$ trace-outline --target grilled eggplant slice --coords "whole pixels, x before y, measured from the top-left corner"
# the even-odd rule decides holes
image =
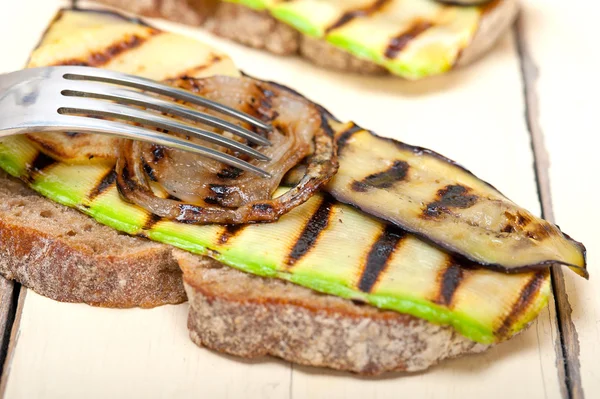
[[[450,251],[461,255],[484,266],[508,272],[545,268],[553,264],[567,265],[578,274],[587,278],[585,247],[560,231],[558,227],[533,215],[508,199],[496,189],[456,163],[430,150],[405,144],[397,141],[380,137],[351,123],[343,124],[331,120],[336,135],[340,168],[326,189],[337,199],[390,222],[430,240]]]
[[[115,182],[114,164],[110,162],[66,163],[50,158],[25,137],[4,138],[0,143],[0,166],[13,175],[21,178],[42,194],[58,202],[78,209],[102,223],[129,234],[140,234],[196,253],[210,256],[230,266],[258,275],[281,278],[318,291],[366,302],[378,307],[414,315],[436,323],[454,326],[460,332],[476,342],[493,343],[506,339],[525,327],[547,303],[550,290],[549,270],[543,270],[509,275],[486,270],[440,249],[429,242],[396,227],[387,224],[320,194],[283,216],[278,223],[234,227],[213,225],[203,226],[183,224],[157,218],[141,208],[123,201],[119,195]],[[188,56],[187,52],[166,57],[159,51],[144,53],[130,65],[129,73],[145,73],[154,78],[170,77]],[[80,11],[65,11],[60,16],[66,20],[76,14],[79,18],[78,25],[55,26],[47,33],[57,40],[74,33],[84,37],[98,34],[93,28],[104,24],[95,17],[99,14]],[[157,76],[159,69],[171,71],[168,75]],[[80,54],[85,55],[84,45]],[[146,69],[137,69],[142,64]]]
[[[121,193],[125,198],[158,216],[187,223],[210,224],[238,224],[275,221],[282,215],[304,202],[338,171],[332,133],[318,108],[304,98],[270,84],[252,79],[218,76],[205,79],[181,79],[172,83],[177,86],[198,93],[204,97],[251,114],[275,127],[267,134],[272,145],[257,147],[258,151],[271,159],[256,165],[270,174],[269,179],[247,173],[201,156],[139,142],[124,141],[117,166],[117,183]],[[286,172],[310,155],[305,173],[296,186],[278,198],[272,198]],[[156,194],[151,187],[151,179],[169,196]],[[224,152],[221,147],[192,138],[189,139]],[[223,118],[221,114],[205,109],[199,111]],[[201,129],[222,133],[219,129],[203,125]],[[245,140],[232,135],[232,139]],[[252,164],[259,161],[247,160]],[[237,122],[229,117],[231,123]]]
[[[457,64],[464,49],[471,44],[485,15],[493,10],[496,2],[484,5],[467,6],[447,4],[433,0],[355,0],[347,1],[327,0],[321,1],[305,0],[226,0],[248,7],[269,12],[275,18],[293,27],[305,35],[323,40],[359,58],[366,59],[384,67],[392,73],[408,79],[416,79],[445,72]],[[517,7],[511,4],[506,19],[506,24],[512,20],[516,14]]]

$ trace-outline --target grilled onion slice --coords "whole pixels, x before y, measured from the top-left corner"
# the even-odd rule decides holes
[[[321,114],[321,110],[303,98],[270,84],[247,78],[236,78],[220,76],[201,80],[187,78],[179,79],[170,83],[250,114],[274,126],[273,132],[266,133],[272,145],[256,149],[272,159],[266,163],[247,159],[271,174],[272,178],[264,178],[197,155],[140,142],[123,141],[117,166],[117,182],[121,194],[125,199],[142,207],[160,217],[194,224],[238,224],[275,221],[282,215],[309,199],[315,191],[332,177],[338,169],[332,132]],[[295,187],[276,198],[271,198],[286,172],[309,156],[306,172]],[[240,122],[200,107],[194,107],[202,111],[239,124]],[[196,138],[187,138],[206,146],[223,151],[229,151]],[[202,126],[203,129],[225,134],[237,140],[242,139],[208,126]]]

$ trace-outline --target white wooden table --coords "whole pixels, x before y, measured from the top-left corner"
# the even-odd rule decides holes
[[[198,348],[186,336],[187,305],[167,306],[151,310],[114,310],[54,302],[24,289],[14,291],[11,283],[0,281],[0,328],[8,328],[2,342],[4,362],[1,390],[6,398],[60,397],[65,398],[168,398],[191,397],[214,398],[470,398],[600,398],[600,237],[599,187],[600,105],[599,5],[589,0],[526,0],[520,22],[485,59],[472,66],[445,76],[415,83],[387,77],[362,77],[325,71],[297,59],[277,57],[249,49],[193,29],[154,20],[157,26],[194,36],[224,50],[249,74],[293,86],[343,119],[351,119],[384,135],[434,149],[460,162],[502,190],[516,202],[552,220],[588,246],[590,281],[584,281],[567,270],[554,272],[555,298],[526,333],[481,355],[445,362],[425,373],[410,375],[393,374],[378,378],[360,378],[344,373],[295,366],[273,359],[246,361]],[[0,11],[0,73],[21,68],[57,8],[68,3],[55,0],[2,0]]]

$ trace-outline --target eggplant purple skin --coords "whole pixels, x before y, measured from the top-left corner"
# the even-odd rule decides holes
[[[404,230],[416,235],[453,255],[466,260],[472,263],[474,267],[476,266],[508,274],[513,274],[549,268],[554,265],[561,265],[569,267],[573,267],[583,271],[583,277],[589,280],[589,273],[586,268],[564,262],[556,261],[545,261],[534,264],[510,268],[497,264],[484,263],[469,257],[469,256],[457,253],[454,249],[442,242],[434,240],[429,237],[386,218],[385,216],[371,211],[367,212],[358,205],[343,196],[330,193],[334,198],[339,201],[350,205],[362,211],[394,225]],[[473,176],[504,197],[507,198],[502,192],[489,183],[479,178],[472,172],[457,162],[444,156],[435,151],[425,148],[408,144],[386,137],[382,137],[371,131],[367,130],[371,135],[386,141],[395,146],[415,152],[428,154],[454,166]],[[343,123],[324,107],[313,102],[305,96],[299,93],[295,90],[275,82],[268,81],[272,84],[282,90],[287,90],[296,95],[300,96],[313,103],[321,112],[324,120],[326,117],[338,123]],[[561,230],[556,226],[566,239],[573,243],[581,250],[584,261],[584,265],[587,264],[587,249],[582,243],[572,238]],[[355,123],[355,127],[360,130],[366,130],[357,125]]]

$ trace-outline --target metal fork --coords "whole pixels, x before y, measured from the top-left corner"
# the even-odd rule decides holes
[[[247,114],[184,90],[139,77],[91,67],[71,66],[58,66],[27,69],[11,73],[0,75],[0,137],[29,133],[74,131],[84,133],[112,135],[151,143],[198,154],[265,177],[271,177],[267,172],[237,157],[149,128],[135,126],[126,122],[135,122],[142,125],[196,137],[262,161],[270,159],[249,146],[219,134],[202,129],[147,109],[181,117],[226,131],[244,138],[249,142],[264,146],[271,144],[266,138],[247,129],[224,120],[148,93],[152,93],[198,105],[218,112],[269,132],[272,127]],[[111,121],[95,118],[99,116],[115,119]]]

